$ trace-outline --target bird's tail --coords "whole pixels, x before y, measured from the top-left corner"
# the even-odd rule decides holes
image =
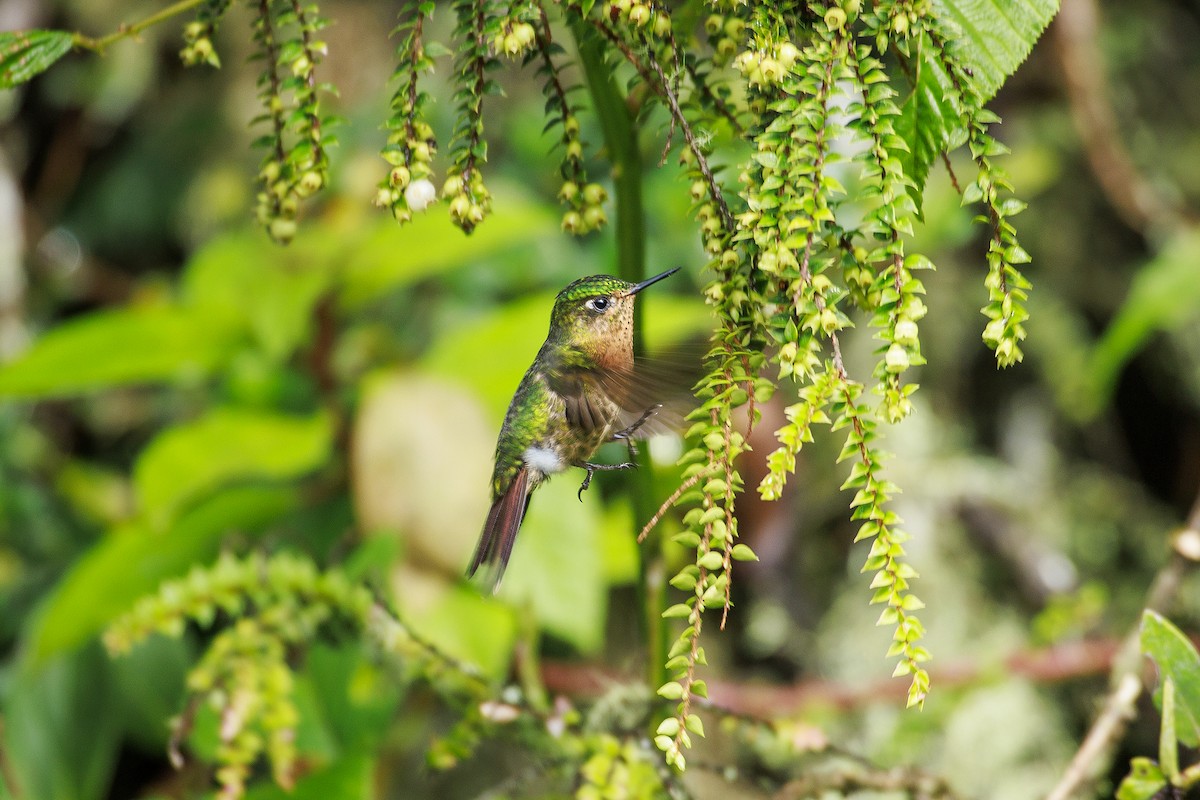
[[[514,542],[522,523],[531,496],[528,477],[529,467],[522,465],[504,493],[494,501],[486,520],[473,558],[467,572],[468,579],[475,576],[480,567],[486,565],[481,581],[493,594],[497,591],[511,554]]]

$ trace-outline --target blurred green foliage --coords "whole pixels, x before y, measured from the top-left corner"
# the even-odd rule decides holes
[[[289,656],[298,766],[290,792],[253,770],[247,798],[556,796],[576,787],[567,764],[583,765],[584,790],[656,787],[657,764],[644,758],[654,700],[617,679],[600,701],[571,681],[539,683],[542,660],[578,676],[641,674],[635,519],[621,478],[601,482],[581,506],[565,477],[538,494],[501,597],[483,597],[457,580],[485,510],[486,470],[503,407],[547,328],[550,292],[581,274],[613,271],[613,237],[563,238],[539,120],[545,100],[522,72],[505,78],[491,147],[493,215],[467,238],[442,214],[417,215],[405,229],[371,211],[378,120],[387,102],[389,8],[339,3],[327,65],[343,90],[341,148],[331,151],[330,188],[285,250],[245,223],[253,208],[246,101],[256,80],[237,37],[218,35],[226,65],[215,75],[179,72],[177,30],[151,29],[96,60],[68,54],[44,78],[0,95],[3,184],[23,199],[25,222],[0,209],[0,243],[25,242],[15,264],[3,263],[0,345],[14,325],[33,343],[0,366],[0,692],[3,702],[0,798],[208,797],[223,722],[209,706],[196,709],[180,773],[168,764],[169,719],[187,711],[188,675],[232,617],[220,613],[112,658],[99,646],[102,632],[165,584],[252,552],[297,557],[395,600],[410,636],[382,654],[332,625]],[[950,677],[920,715],[900,713],[901,700],[875,685],[889,632],[874,631],[833,470],[836,445],[813,445],[779,511],[739,498],[744,532],[764,561],[745,567],[729,628],[704,642],[714,672],[736,689],[797,684],[807,693],[748,710],[780,718],[774,731],[704,711],[708,737],[686,787],[697,796],[761,796],[824,774],[812,751],[826,741],[890,766],[915,764],[944,776],[962,793],[1001,798],[1035,796],[1055,781],[1104,685],[1095,666],[1060,679],[1011,666],[1012,652],[1120,637],[1138,618],[1145,589],[1200,478],[1200,326],[1194,232],[1152,239],[1127,230],[1099,200],[1043,48],[997,98],[1014,181],[1030,194],[1022,231],[1036,281],[1026,367],[996,378],[978,336],[979,292],[964,277],[983,247],[943,170],[932,164],[917,239],[941,269],[930,276],[919,413],[887,435],[915,559],[919,558],[932,646]],[[1200,81],[1193,12],[1164,0],[1136,9],[1105,5],[1116,95],[1139,103],[1123,121],[1136,160],[1177,178],[1184,201],[1198,202],[1194,90]],[[691,269],[703,259],[688,217],[687,177],[674,167],[645,172],[650,263],[690,265],[673,291],[646,298],[647,340],[665,345],[711,327]],[[48,4],[37,24],[103,29],[129,7],[69,1]],[[1158,719],[1135,725],[1112,772],[1116,783],[1132,756],[1158,753]],[[655,499],[667,496],[680,479],[670,447],[653,451]],[[1196,709],[1186,653],[1174,679],[1176,719]],[[1172,617],[1187,631],[1200,620],[1200,591],[1189,582]],[[651,165],[667,123],[660,109],[643,119],[642,144]],[[848,333],[846,359],[870,366],[874,341]],[[453,125],[451,102],[432,102],[428,115],[443,141]],[[930,92],[914,114],[937,112],[937,73],[922,71]],[[434,654],[472,665],[482,683],[461,679]],[[601,131],[583,115],[582,140],[598,145]],[[432,94],[449,97],[446,75],[433,74]],[[745,458],[760,458],[777,444],[767,436]],[[23,295],[11,295],[13,269],[27,280]],[[666,550],[670,567],[689,564],[687,553]],[[495,694],[515,668],[520,689]]]

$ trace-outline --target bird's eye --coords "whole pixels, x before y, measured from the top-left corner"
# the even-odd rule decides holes
[[[597,312],[604,312],[608,307],[611,301],[606,297],[597,297],[587,301],[586,306],[590,309]]]

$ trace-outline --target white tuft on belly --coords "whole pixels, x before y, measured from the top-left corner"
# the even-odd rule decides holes
[[[523,453],[523,461],[531,468],[547,474],[561,472],[565,467],[557,452],[549,448],[530,446]]]

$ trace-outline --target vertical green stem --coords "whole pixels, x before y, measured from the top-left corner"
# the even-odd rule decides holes
[[[639,145],[637,123],[605,60],[603,47],[583,22],[575,21],[573,28],[586,83],[600,123],[612,166],[615,200],[615,228],[618,276],[634,283],[647,277],[645,249],[645,220],[642,187],[643,158]],[[652,539],[639,549],[640,578],[638,599],[645,615],[641,626],[648,658],[647,673],[651,686],[656,687],[668,679],[665,672],[667,629],[660,612],[665,606],[665,572],[657,539]],[[652,465],[643,447],[637,458],[638,468],[632,482],[632,501],[636,520],[648,520],[654,513]],[[634,348],[639,356],[643,351],[641,303],[636,303],[634,310]]]

